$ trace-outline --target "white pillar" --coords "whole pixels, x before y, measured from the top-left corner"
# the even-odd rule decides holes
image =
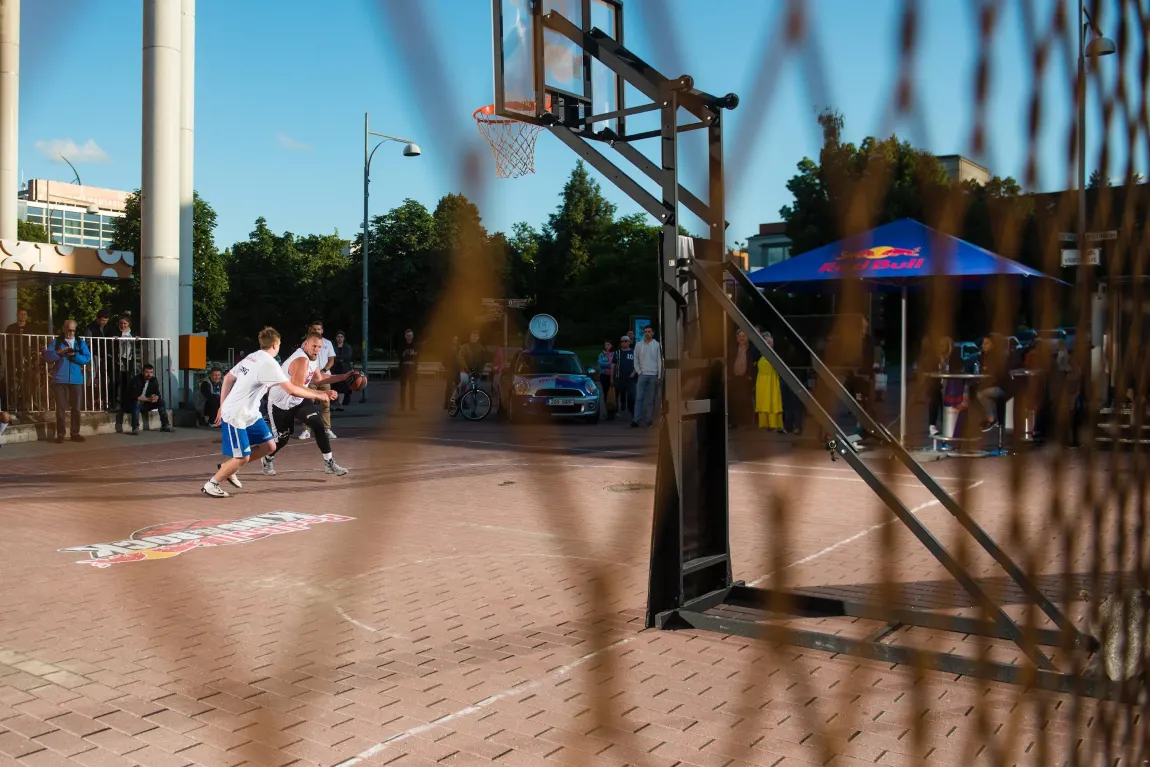
[[[180,189],[181,17],[181,0],[143,0],[143,85],[141,237],[141,325],[144,336],[169,339],[173,347],[165,359],[156,360],[157,373],[164,371],[167,377],[167,392],[176,392],[175,369],[179,323]]]
[[[181,29],[181,88],[180,111],[180,201],[179,332],[180,336],[191,334],[194,330],[193,291],[194,162],[195,46],[195,0],[182,0]],[[182,403],[192,403],[190,387],[191,378],[188,371],[184,371],[182,378]]]
[[[17,240],[18,142],[20,0],[0,0],[0,239]],[[15,320],[17,304],[16,283],[4,283],[0,288],[0,331]]]

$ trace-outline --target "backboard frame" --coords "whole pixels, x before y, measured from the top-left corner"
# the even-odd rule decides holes
[[[626,135],[625,79],[614,73],[613,109],[605,115],[605,120],[590,122],[585,119],[591,117],[595,102],[594,73],[594,55],[584,46],[577,46],[580,52],[583,95],[546,83],[546,25],[543,20],[545,6],[552,0],[521,0],[530,12],[532,96],[535,106],[533,114],[508,108],[515,101],[508,98],[507,53],[504,48],[506,25],[504,10],[507,0],[492,0],[494,114],[544,127],[558,123],[566,124],[589,138],[595,138],[593,128],[596,123],[615,119],[616,125],[611,132],[612,136]],[[568,0],[579,4],[581,19],[577,27],[585,34],[597,31],[620,45],[624,44],[624,0]],[[612,29],[600,30],[592,23],[593,9],[599,6],[609,7],[613,17]],[[559,110],[568,110],[564,115],[557,114]]]

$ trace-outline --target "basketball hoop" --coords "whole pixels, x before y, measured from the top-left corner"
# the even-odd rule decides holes
[[[473,114],[480,132],[490,145],[496,162],[496,175],[500,178],[514,178],[535,172],[534,165],[535,142],[542,126],[495,114],[494,104],[478,108]],[[534,113],[533,102],[508,102],[508,108],[527,113]]]

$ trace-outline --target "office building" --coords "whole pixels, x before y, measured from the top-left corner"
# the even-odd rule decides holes
[[[48,229],[52,242],[64,245],[106,249],[112,247],[116,222],[125,215],[127,192],[33,178],[20,192],[17,205],[18,219],[43,226]]]
[[[746,247],[748,270],[752,270],[773,265],[791,257],[791,241],[786,234],[786,222],[781,222],[760,224],[758,234],[748,237]]]
[[[988,169],[960,155],[937,156],[938,161],[943,165],[951,181],[973,181],[979,184],[984,184],[989,181],[990,173]]]

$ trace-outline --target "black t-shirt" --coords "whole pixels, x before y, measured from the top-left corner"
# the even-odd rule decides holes
[[[623,350],[619,350],[616,355],[618,360],[618,371],[617,375],[621,378],[628,378],[633,374],[635,369],[634,356],[634,349],[630,349]]]
[[[400,362],[404,365],[415,365],[418,361],[419,352],[414,343],[406,343],[401,353]]]

